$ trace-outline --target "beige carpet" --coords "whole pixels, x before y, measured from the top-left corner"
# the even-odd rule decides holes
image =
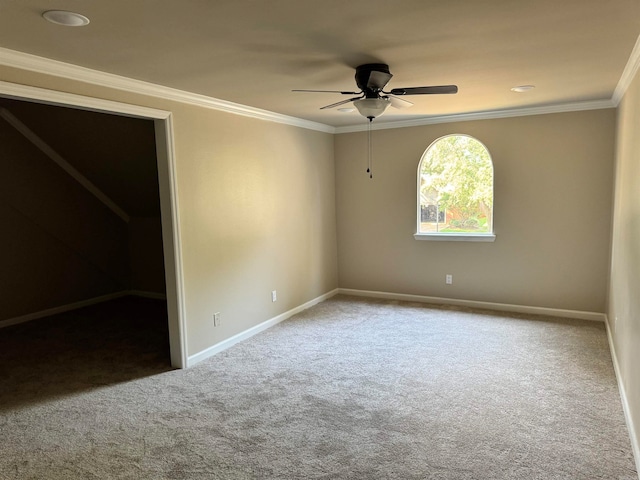
[[[637,479],[603,324],[598,323],[485,312],[338,296],[185,371],[168,369],[166,317],[161,304],[149,300],[123,299],[102,306],[0,330],[0,479]]]

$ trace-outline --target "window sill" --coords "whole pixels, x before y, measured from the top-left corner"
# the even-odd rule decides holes
[[[462,234],[440,233],[415,233],[413,237],[417,240],[428,241],[455,241],[478,242],[494,242],[496,237],[495,234]]]

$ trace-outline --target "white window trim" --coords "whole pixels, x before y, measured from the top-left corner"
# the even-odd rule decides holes
[[[477,242],[495,242],[496,236],[494,233],[480,234],[462,234],[440,233],[415,233],[413,237],[417,240],[428,241],[454,241]]]

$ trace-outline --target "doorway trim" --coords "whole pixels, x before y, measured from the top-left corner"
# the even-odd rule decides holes
[[[7,98],[61,106],[150,120],[154,120],[161,210],[161,217],[165,271],[171,365],[177,368],[187,368],[186,321],[184,298],[184,287],[177,184],[174,143],[174,134],[172,113],[168,111],[52,90],[0,81],[0,96]]]

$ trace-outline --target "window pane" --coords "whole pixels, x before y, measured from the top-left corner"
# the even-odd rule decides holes
[[[464,135],[451,135],[442,138],[433,143],[424,154],[419,167],[419,184],[420,196],[418,233],[434,233],[475,234],[492,232],[493,189],[493,166],[489,153],[484,145],[474,138]]]

